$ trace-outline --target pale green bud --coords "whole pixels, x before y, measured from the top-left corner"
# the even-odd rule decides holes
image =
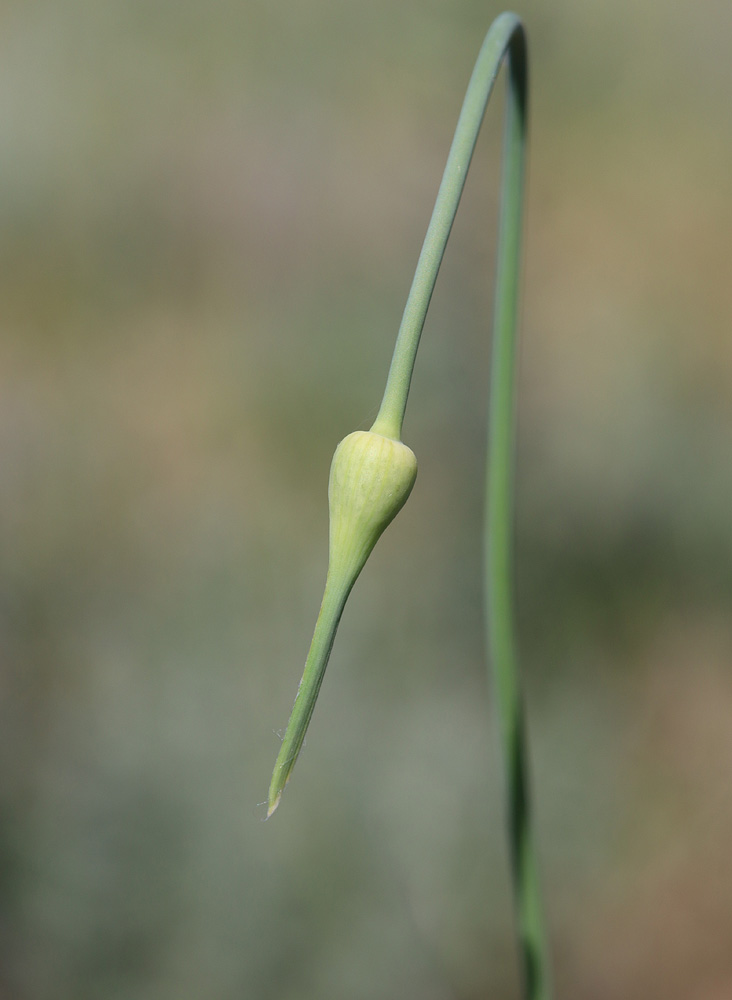
[[[417,476],[417,460],[412,450],[401,442],[370,431],[357,431],[347,436],[337,447],[331,466],[329,485],[330,529],[330,555],[329,572],[335,579],[352,584],[356,579],[378,539],[409,497]]]
[[[315,704],[346,599],[377,540],[405,503],[413,487],[417,473],[417,462],[412,450],[398,441],[374,432],[357,431],[349,435],[338,445],[332,461],[329,484],[330,528],[330,553],[326,588],[302,679],[274,769],[269,791],[268,816],[274,812],[300,752]]]

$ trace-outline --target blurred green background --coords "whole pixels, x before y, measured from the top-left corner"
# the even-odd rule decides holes
[[[502,88],[495,95],[427,323],[404,433],[421,462],[416,492],[366,567],[347,609],[305,751],[278,814],[264,825],[262,803],[314,624],[326,566],[328,465],[337,440],[375,417],[400,316],[468,77],[484,33],[501,8],[465,0],[421,3],[233,0],[5,0],[0,17],[0,638],[0,999],[5,1000],[393,1000],[508,1000],[518,997],[497,743],[482,655],[479,541]],[[567,1000],[718,1000],[732,996],[732,516],[732,110],[732,8],[727,0],[562,0],[516,4],[528,25],[532,62],[532,131],[521,361],[517,585],[541,845],[558,996]]]

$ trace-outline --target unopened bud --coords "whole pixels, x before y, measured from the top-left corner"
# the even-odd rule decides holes
[[[413,451],[400,442],[374,432],[357,431],[349,435],[338,445],[332,461],[329,484],[330,528],[330,552],[326,588],[302,679],[274,769],[269,791],[268,816],[276,809],[301,749],[319,691],[338,625],[348,594],[379,537],[407,500],[417,476],[417,463]]]
[[[338,580],[354,582],[380,536],[402,507],[411,493],[417,474],[417,460],[411,449],[402,443],[371,431],[357,431],[350,434],[338,445],[332,462],[329,484],[330,530],[330,555],[329,572]]]

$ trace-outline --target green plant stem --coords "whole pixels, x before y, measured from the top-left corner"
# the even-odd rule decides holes
[[[467,91],[446,166],[401,323],[383,401],[372,430],[399,440],[418,346],[436,279],[460,200],[487,103],[502,62],[507,55],[508,81],[502,170],[490,398],[486,492],[484,573],[487,653],[493,669],[506,776],[509,836],[525,996],[528,1000],[551,1000],[551,987],[548,954],[544,935],[535,839],[531,813],[524,715],[514,636],[513,581],[513,499],[515,419],[515,363],[527,114],[527,56],[524,29],[517,16],[505,12],[494,21],[482,46]]]

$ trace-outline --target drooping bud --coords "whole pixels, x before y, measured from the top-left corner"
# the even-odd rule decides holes
[[[402,507],[411,493],[417,474],[417,460],[411,449],[403,443],[370,431],[357,431],[347,436],[338,446],[332,461],[329,484],[330,528],[330,553],[329,572],[339,580],[355,580],[380,536]]]
[[[415,454],[401,442],[374,432],[357,431],[349,435],[338,445],[332,461],[329,484],[330,529],[329,562],[325,591],[304,671],[273,773],[269,792],[268,817],[274,812],[300,752],[320,688],[344,605],[354,583],[379,537],[407,500],[418,474]]]

